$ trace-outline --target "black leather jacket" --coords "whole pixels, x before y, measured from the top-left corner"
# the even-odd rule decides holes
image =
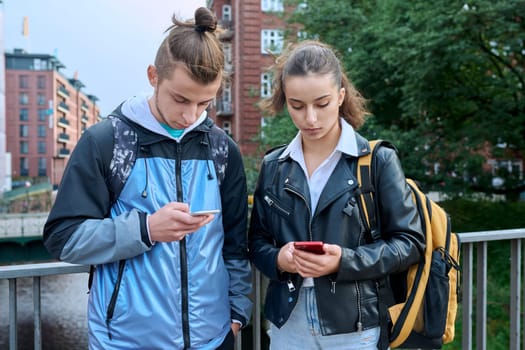
[[[327,335],[353,332],[379,326],[377,295],[377,281],[386,275],[404,270],[421,258],[425,243],[420,221],[395,150],[382,146],[377,153],[375,198],[379,212],[378,218],[382,238],[373,243],[365,234],[356,202],[355,194],[358,185],[356,176],[357,158],[343,155],[329,179],[320,197],[315,213],[311,215],[309,191],[304,173],[300,166],[289,157],[278,159],[286,147],[281,147],[271,151],[264,157],[255,193],[249,232],[250,257],[256,266],[269,280],[264,309],[266,318],[280,328],[287,320],[297,301],[300,288],[303,280],[298,274],[280,273],[277,267],[277,258],[280,247],[291,241],[317,240],[343,247],[339,271],[335,274],[314,279],[319,318],[322,334]],[[368,141],[356,133],[359,156],[370,153]]]

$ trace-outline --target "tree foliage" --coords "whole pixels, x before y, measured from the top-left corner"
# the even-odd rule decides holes
[[[471,191],[516,193],[524,187],[517,170],[501,166],[495,174],[504,180],[503,187],[495,188],[492,183],[494,175],[487,166],[487,159],[515,161],[524,157],[525,129],[525,2],[516,0],[484,0],[461,2],[445,0],[428,1],[418,0],[407,2],[383,0],[361,1],[315,0],[285,0],[286,4],[296,9],[287,16],[288,28],[300,26],[308,38],[315,38],[330,44],[339,52],[349,77],[369,101],[369,108],[373,115],[360,131],[365,137],[390,139],[398,146],[406,173],[424,183],[427,190],[432,188],[447,192],[465,194]],[[263,139],[276,141],[278,133],[296,132],[292,123],[281,116],[276,125],[262,128]],[[290,139],[279,139],[282,144]]]

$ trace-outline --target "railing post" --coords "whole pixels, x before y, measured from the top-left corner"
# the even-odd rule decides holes
[[[239,331],[235,339],[234,350],[242,350],[242,331]]]
[[[462,309],[462,350],[472,350],[472,324],[473,304],[472,299],[473,293],[473,289],[472,285],[473,281],[473,253],[474,243],[463,244],[462,263],[462,297],[461,301]]]
[[[487,317],[487,309],[486,305],[487,297],[487,242],[484,241],[477,244],[477,269],[476,284],[477,288],[476,313],[476,349],[482,350],[486,350]]]
[[[9,314],[9,350],[18,350],[17,335],[17,282],[16,278],[9,278],[9,303],[10,307]]]
[[[41,335],[41,277],[36,275],[33,279],[33,290],[34,318],[34,350],[41,350],[42,346]]]
[[[261,348],[261,288],[261,280],[262,276],[259,270],[254,268],[255,272],[255,297],[253,317],[252,316],[253,323],[253,327],[252,331],[253,337],[253,350],[260,350]]]
[[[521,302],[520,294],[521,286],[521,239],[511,240],[511,262],[510,285],[510,305],[516,306],[510,308],[510,349],[515,350],[519,350],[520,344],[520,324]]]

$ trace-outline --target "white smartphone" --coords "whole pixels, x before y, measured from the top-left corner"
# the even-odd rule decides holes
[[[220,212],[220,210],[218,209],[212,209],[208,210],[204,210],[192,212],[190,214],[194,216],[205,215],[215,214]]]

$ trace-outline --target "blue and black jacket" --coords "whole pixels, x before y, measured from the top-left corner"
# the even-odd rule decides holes
[[[114,121],[107,119],[91,127],[82,135],[69,160],[52,209],[44,229],[44,244],[56,258],[69,262],[96,266],[89,299],[88,312],[90,349],[216,349],[228,334],[233,319],[247,325],[251,312],[251,273],[247,252],[247,195],[245,174],[240,152],[236,144],[204,114],[193,129],[177,140],[143,125],[155,125],[152,115],[123,115],[119,107],[113,114],[133,127],[139,138],[135,156],[131,149],[115,147]],[[171,201],[185,202],[195,209],[221,209],[212,222],[180,241],[167,243],[150,241],[147,229],[147,217]],[[126,183],[115,199],[108,183],[115,176],[113,162],[124,162],[130,157],[135,157],[132,167],[121,173]]]

